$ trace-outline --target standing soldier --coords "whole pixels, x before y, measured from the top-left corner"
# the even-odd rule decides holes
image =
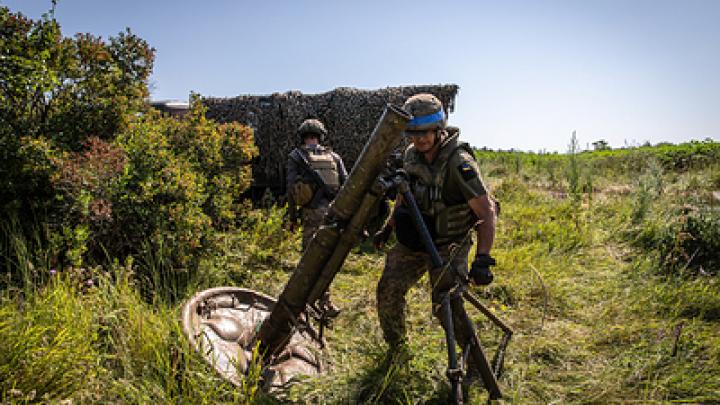
[[[341,156],[320,144],[325,140],[327,132],[322,122],[316,119],[306,119],[299,127],[297,132],[301,146],[294,149],[289,155],[287,166],[287,193],[289,216],[292,228],[299,216],[301,216],[302,234],[302,249],[306,249],[315,232],[321,224],[331,202],[347,178],[347,173]],[[327,294],[325,298],[329,316],[337,315],[338,310],[332,305]],[[298,215],[298,205],[301,209]]]
[[[489,267],[496,263],[489,254],[494,240],[496,216],[494,200],[490,197],[480,175],[479,168],[468,145],[458,141],[459,129],[451,135],[446,130],[447,120],[440,101],[432,94],[419,94],[409,98],[402,107],[413,116],[405,132],[411,143],[405,152],[403,166],[408,175],[408,182],[436,246],[443,260],[448,261],[453,249],[458,249],[452,265],[467,270],[472,240],[464,238],[472,228],[476,226],[477,240],[476,254],[469,273],[473,282],[479,285],[487,285],[494,279]],[[438,317],[441,297],[456,283],[455,272],[440,273],[440,269],[432,268],[431,261],[413,224],[409,209],[399,197],[392,217],[384,229],[376,234],[374,240],[376,246],[381,247],[386,242],[391,231],[395,230],[398,242],[387,254],[384,270],[377,288],[377,310],[384,338],[390,347],[389,356],[407,351],[405,326],[406,293],[429,269],[432,291],[433,313]],[[462,298],[458,296],[451,302],[454,317],[466,317]],[[461,347],[465,347],[469,340],[468,331],[456,328],[456,337]],[[470,358],[470,372],[475,371]],[[455,321],[456,327],[462,323]]]

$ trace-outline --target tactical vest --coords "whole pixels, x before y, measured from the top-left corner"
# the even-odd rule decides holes
[[[336,192],[339,190],[340,184],[339,170],[336,162],[331,152],[325,148],[319,146],[315,149],[304,148],[308,156],[308,162],[318,173],[323,180],[323,181],[332,191]]]
[[[438,245],[442,246],[462,239],[477,221],[476,216],[467,203],[447,205],[443,197],[443,192],[448,176],[448,164],[452,157],[462,148],[472,155],[472,150],[467,143],[458,142],[458,135],[452,135],[441,144],[440,151],[432,165],[426,163],[422,154],[416,151],[412,144],[405,153],[404,169],[408,174],[411,189],[422,214],[429,218],[435,235],[434,241]]]

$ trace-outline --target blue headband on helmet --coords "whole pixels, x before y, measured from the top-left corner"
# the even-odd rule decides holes
[[[444,120],[445,116],[444,112],[441,108],[438,112],[431,114],[422,116],[418,116],[414,117],[409,121],[407,125],[412,127],[413,126],[419,126],[428,124]]]

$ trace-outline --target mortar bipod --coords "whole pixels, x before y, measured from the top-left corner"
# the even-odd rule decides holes
[[[455,267],[451,265],[454,255],[447,262],[443,262],[424,222],[416,202],[403,173],[399,171],[395,180],[398,185],[398,190],[409,207],[416,229],[420,235],[424,246],[430,256],[432,264],[435,268],[452,268],[456,273],[458,282],[452,289],[444,294],[441,301],[441,317],[446,336],[448,355],[448,368],[447,375],[451,383],[453,399],[456,404],[463,404],[463,397],[461,383],[468,356],[472,356],[472,360],[477,369],[489,394],[489,400],[500,399],[502,395],[497,379],[500,376],[505,350],[512,334],[512,330],[484,306],[467,290],[468,276]],[[505,335],[497,351],[491,367],[487,360],[472,322],[464,311],[460,314],[454,314],[450,302],[453,293],[467,298],[479,310],[504,331]],[[458,317],[462,326],[467,330],[470,339],[463,351],[463,368],[458,368],[457,356],[455,345],[454,323]],[[472,229],[467,234],[463,243],[467,241]]]

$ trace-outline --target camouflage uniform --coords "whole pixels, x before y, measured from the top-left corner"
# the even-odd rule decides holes
[[[307,207],[302,209],[301,215],[302,231],[302,246],[303,250],[307,247],[313,236],[322,223],[324,217],[328,210],[328,204],[323,204],[316,208]]]
[[[424,163],[421,155],[411,145],[405,153],[404,166],[410,176],[410,185],[440,254],[445,262],[453,249],[459,249],[452,265],[467,271],[468,267],[468,255],[473,241],[469,240],[462,246],[458,246],[477,219],[467,204],[469,200],[487,193],[481,178],[479,168],[471,153],[457,140],[458,134],[450,136],[444,132],[438,156],[432,164]],[[421,248],[412,248],[399,241],[387,255],[385,267],[377,288],[377,306],[379,319],[385,340],[393,347],[406,341],[405,330],[406,293],[422,276],[428,270],[432,289],[433,313],[438,316],[441,295],[455,284],[455,273],[440,274],[440,269],[433,269],[429,254]],[[462,298],[458,297],[451,302],[457,326],[467,317]],[[429,177],[423,181],[413,176],[424,170],[438,177],[439,190],[429,191],[432,181]],[[464,347],[468,340],[466,331],[455,327],[457,341]],[[396,233],[401,226],[408,226],[401,221],[409,221],[408,216],[403,219],[396,216]],[[429,199],[428,194],[435,195]]]
[[[318,144],[305,144],[306,137],[315,136],[320,142],[324,141],[327,132],[322,122],[316,119],[305,119],[298,128],[297,134],[302,146],[294,149],[288,157],[287,170],[287,184],[286,184],[289,214],[291,221],[295,222],[297,206],[302,206],[301,224],[303,225],[302,246],[304,250],[315,232],[319,227],[331,201],[341,186],[347,178],[347,173],[343,162],[338,154]],[[309,170],[313,171],[321,180],[315,180]],[[325,187],[320,187],[320,181]]]
[[[320,173],[333,195],[313,195],[312,200],[303,205],[301,209],[301,223],[303,227],[302,236],[302,246],[304,250],[320,225],[331,201],[340,186],[347,179],[347,173],[343,162],[338,154],[322,146],[318,145],[314,148],[303,146],[295,149],[292,153],[301,153],[314,169]],[[320,189],[294,159],[289,158],[287,165],[287,190],[291,191],[296,183],[301,182],[310,185],[314,193],[323,193]],[[295,197],[289,191],[288,195],[290,214],[293,218],[296,207]],[[317,167],[322,166],[318,161],[325,163],[324,167]]]
[[[433,314],[438,317],[440,293],[446,291],[454,285],[454,275],[441,273],[441,269],[432,269],[430,257],[427,253],[414,251],[398,242],[387,254],[384,271],[378,284],[377,293],[377,307],[379,319],[385,341],[392,346],[396,346],[404,342],[406,338],[406,294],[422,277],[426,271],[430,271],[430,284],[432,292]],[[452,246],[459,250],[453,262],[454,265],[467,270],[467,258],[471,245],[471,241],[462,246]],[[450,245],[446,245],[438,250],[444,262],[449,259],[451,251]],[[452,302],[454,312],[464,311],[462,300]],[[461,342],[465,341],[464,331],[456,328],[455,332]]]

